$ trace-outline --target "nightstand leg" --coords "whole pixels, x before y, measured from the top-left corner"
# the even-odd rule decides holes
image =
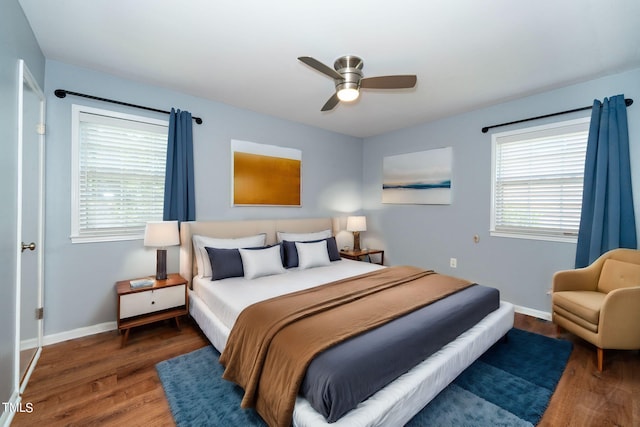
[[[179,316],[176,316],[175,319],[176,325],[179,331],[180,330],[181,332],[181,327],[179,321]]]
[[[123,336],[122,334],[121,344],[121,348],[124,347],[125,347],[129,335],[130,329],[126,329],[124,332]]]

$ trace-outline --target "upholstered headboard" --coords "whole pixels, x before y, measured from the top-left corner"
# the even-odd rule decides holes
[[[286,219],[264,220],[222,221],[201,221],[181,222],[180,227],[180,275],[188,280],[189,287],[197,270],[192,239],[193,234],[220,238],[232,238],[243,237],[266,232],[266,244],[278,243],[276,235],[277,231],[298,233],[319,231],[329,229],[335,233],[332,218],[313,218],[311,219]]]

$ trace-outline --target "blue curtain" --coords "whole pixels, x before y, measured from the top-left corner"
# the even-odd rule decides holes
[[[603,253],[616,248],[637,248],[636,231],[631,181],[628,128],[626,107],[623,94],[602,101],[594,100],[586,153],[582,207],[575,263],[576,268],[584,267],[590,264]]]
[[[166,167],[163,220],[191,221],[195,220],[194,173],[193,162],[192,116],[190,112],[172,109],[170,113],[170,119],[168,133],[167,160]]]

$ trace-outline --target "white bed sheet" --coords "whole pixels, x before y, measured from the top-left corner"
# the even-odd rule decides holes
[[[328,423],[323,416],[314,410],[306,399],[298,397],[294,406],[293,423],[295,427],[344,427],[400,426],[405,424],[465,369],[501,337],[513,327],[514,317],[514,308],[512,304],[502,301],[499,308],[463,334],[408,372],[392,382],[334,423]],[[239,314],[238,308],[281,293],[282,289],[261,288],[261,283],[287,283],[281,286],[294,286],[300,277],[299,273],[313,272],[318,284],[369,271],[381,267],[356,261],[343,260],[332,264],[340,269],[325,267],[303,271],[291,270],[284,275],[273,276],[270,280],[256,281],[248,285],[253,288],[240,293],[244,302],[227,306],[226,321],[221,320],[210,308],[209,304],[220,304],[214,298],[231,299],[238,289],[226,289],[222,292],[208,292],[213,282],[207,279],[194,280],[194,291],[190,291],[190,313],[208,338],[220,352],[224,349],[231,327],[226,325]],[[249,280],[239,278],[235,281],[221,281],[237,288]],[[206,303],[203,297],[211,300]]]
[[[348,277],[373,271],[385,267],[375,264],[344,259],[339,261],[333,261],[330,265],[303,270],[297,268],[289,269],[286,273],[261,277],[250,280],[243,277],[236,277],[213,281],[209,278],[199,277],[193,277],[193,290],[216,315],[225,327],[231,329],[241,311],[251,304],[277,296],[313,287]]]

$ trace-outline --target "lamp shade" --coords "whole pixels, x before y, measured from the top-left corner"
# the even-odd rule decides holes
[[[367,230],[366,221],[366,217],[364,216],[349,216],[347,219],[347,231],[365,231]]]
[[[178,221],[158,221],[156,222],[148,222],[146,225],[144,239],[144,245],[151,247],[164,247],[178,245],[180,242],[178,228]]]

